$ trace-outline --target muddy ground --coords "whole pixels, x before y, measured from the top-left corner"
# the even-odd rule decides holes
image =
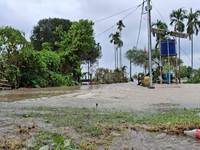
[[[200,107],[200,84],[174,84],[170,85],[164,84],[162,85],[156,84],[154,89],[149,89],[145,87],[137,86],[135,82],[130,82],[130,83],[103,85],[88,85],[73,87],[52,88],[38,89],[26,89],[24,88],[16,90],[6,91],[0,91],[0,108],[7,108],[5,109],[1,109],[0,122],[0,137],[8,137],[11,139],[16,139],[18,135],[16,134],[17,126],[22,125],[31,128],[30,135],[33,135],[35,131],[43,128],[60,132],[66,132],[70,133],[72,137],[75,136],[77,140],[78,138],[74,130],[67,127],[57,128],[53,127],[51,124],[45,123],[44,119],[40,118],[33,118],[21,119],[10,115],[14,112],[26,114],[25,110],[19,109],[25,107],[53,107],[92,108],[103,109],[101,108],[122,110],[126,111],[131,110],[144,112],[164,112],[172,108],[195,108]],[[180,135],[168,135],[165,133],[152,133],[145,131],[135,131],[127,129],[123,136],[117,137],[113,140],[113,144],[110,147],[110,149],[141,149],[200,149],[200,144],[199,140],[191,137]],[[96,149],[105,149],[105,147],[99,147]],[[27,145],[31,145],[30,138]],[[34,125],[34,129],[32,129],[33,123]]]
[[[138,111],[164,111],[165,109],[176,108],[195,108],[200,106],[200,84],[174,84],[170,85],[164,84],[163,85],[157,84],[155,85],[155,89],[149,89],[145,87],[139,86],[136,85],[136,82],[131,82],[129,83],[118,84],[102,85],[86,85],[74,87],[45,88],[43,89],[26,89],[24,88],[16,90],[6,91],[0,91],[0,100],[2,106],[45,106],[68,107],[91,108],[96,107],[96,103],[98,103],[98,108],[104,108],[125,110],[132,109]]]

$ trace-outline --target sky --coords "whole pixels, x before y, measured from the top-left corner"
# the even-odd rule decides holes
[[[147,14],[142,14],[142,19],[141,28],[139,36],[138,44],[137,44],[142,8],[135,9],[144,1],[142,0],[73,0],[0,0],[0,26],[11,26],[26,33],[26,38],[29,42],[30,40],[31,33],[33,29],[33,26],[37,25],[38,21],[42,19],[49,18],[59,18],[68,19],[71,21],[77,21],[81,19],[86,19],[91,20],[95,22],[94,29],[94,33],[95,39],[97,43],[99,42],[102,48],[102,57],[99,61],[99,67],[105,67],[103,68],[113,69],[115,68],[114,49],[114,45],[110,43],[109,35],[118,31],[116,23],[120,20],[122,20],[126,27],[122,31],[122,39],[123,43],[122,52],[122,64],[127,66],[127,72],[129,75],[129,61],[124,57],[127,50],[132,49],[135,45],[139,49],[144,49],[145,46],[148,47],[148,41]],[[169,15],[173,10],[177,10],[182,7],[189,12],[191,7],[195,11],[200,9],[200,1],[196,0],[169,0],[165,1],[161,0],[151,0],[152,9],[151,14],[151,21],[154,22],[158,20],[165,22],[168,26],[169,31],[173,31],[174,27],[169,25],[170,21]],[[188,39],[181,39],[181,58],[184,62],[184,65],[189,66],[191,65],[191,41]],[[194,69],[200,68],[200,35],[194,37]],[[145,71],[143,68],[132,65],[132,74]],[[152,37],[152,47],[156,46],[155,45],[155,38]],[[105,20],[98,21],[102,19]],[[145,6],[147,5],[145,2]]]

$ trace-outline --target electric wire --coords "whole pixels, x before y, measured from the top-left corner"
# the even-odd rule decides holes
[[[94,37],[96,38],[100,36],[108,31],[115,26],[117,25],[115,24],[100,34]]]
[[[189,59],[191,62],[191,59],[182,48],[180,45],[180,47],[181,49]],[[196,65],[195,65],[193,61],[194,68],[195,67],[197,69]]]
[[[96,21],[93,23],[95,23],[108,19],[120,14],[135,8],[138,6],[133,6],[135,7],[132,7],[128,9],[113,15],[107,17]]]
[[[137,6],[136,7],[136,8],[123,18],[120,20],[123,20],[127,18],[129,16],[135,11],[142,5],[145,4],[143,3],[147,1],[145,0],[144,2]],[[105,33],[111,29],[115,26],[117,25],[115,23],[114,25],[104,31],[98,35],[94,37],[96,38],[100,36]]]
[[[165,21],[163,17],[159,11],[158,10],[153,3],[153,1],[151,0],[151,2],[153,6],[158,13],[162,19],[165,24]]]
[[[105,33],[115,26],[116,26],[116,23],[109,28],[100,34],[95,37],[98,37]],[[120,20],[124,20],[126,18],[135,11],[138,7],[135,9],[130,13],[122,19]]]
[[[140,34],[142,22],[142,18],[144,5],[144,0],[143,1],[142,10],[141,15],[140,22],[138,35],[136,45],[137,48],[138,45]]]

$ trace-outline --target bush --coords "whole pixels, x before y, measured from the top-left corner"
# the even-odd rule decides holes
[[[128,82],[128,80],[126,76],[126,73],[118,69],[114,70],[114,73],[112,70],[101,68],[100,68],[96,70],[95,74],[95,78],[94,78],[96,83],[101,83],[108,84],[115,83]]]

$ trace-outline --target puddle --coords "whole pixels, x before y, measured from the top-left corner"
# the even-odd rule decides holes
[[[76,93],[80,93],[78,92],[83,91],[99,89],[102,86],[94,85],[82,85],[82,86],[64,87],[57,87],[43,88],[37,89],[39,88],[21,88],[14,90],[8,90],[0,91],[0,102],[9,102],[20,101],[28,99],[33,99],[45,97],[52,97],[62,95]]]
[[[192,84],[174,84],[170,85],[166,84],[155,84],[155,89],[150,89],[141,86],[137,86],[137,82],[130,82],[128,83],[110,84],[90,85],[86,85],[70,87],[56,87],[36,89],[37,88],[21,88],[17,90],[8,90],[0,91],[0,102],[7,102],[11,105],[17,104],[22,105],[30,105],[35,106],[39,105],[44,106],[67,107],[91,108],[95,108],[97,106],[94,104],[98,103],[98,108],[117,109],[123,110],[127,110],[132,109],[138,111],[157,111],[161,112],[173,108],[193,108],[200,107],[199,99],[200,95],[200,85],[198,84],[190,85]]]

